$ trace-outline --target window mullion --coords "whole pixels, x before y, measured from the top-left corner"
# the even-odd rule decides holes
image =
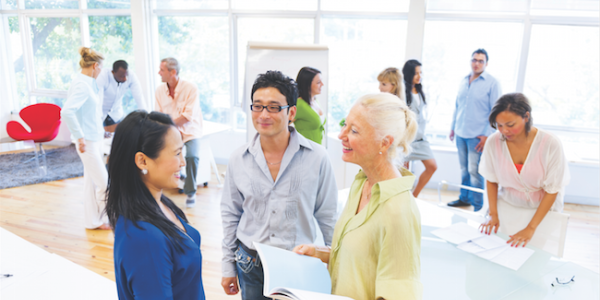
[[[28,95],[29,99],[29,104],[33,104],[31,93],[36,87],[36,83],[33,53],[33,49],[32,42],[29,19],[23,14],[19,14],[19,23],[21,35],[21,39],[23,51],[23,59],[25,70],[25,74],[27,86]]]

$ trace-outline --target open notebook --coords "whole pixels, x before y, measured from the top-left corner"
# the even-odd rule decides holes
[[[318,259],[311,257],[300,255],[293,252],[259,243],[254,244],[261,260],[264,272],[264,288],[263,292],[264,296],[269,298],[287,300],[291,299],[296,300],[353,300],[350,298],[341,296],[331,295],[331,280],[326,265]]]

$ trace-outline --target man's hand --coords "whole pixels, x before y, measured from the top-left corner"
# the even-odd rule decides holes
[[[84,138],[80,138],[79,140],[78,138],[78,148],[81,153],[84,153],[85,151],[85,140]]]
[[[221,284],[224,290],[227,295],[236,295],[239,291],[237,277],[223,277],[222,280]]]
[[[455,135],[454,130],[451,130],[449,135],[449,139],[452,141],[454,141],[454,139]]]
[[[480,139],[480,142],[475,146],[475,150],[479,152],[482,152],[487,139],[487,136],[483,135],[481,135],[476,137]]]

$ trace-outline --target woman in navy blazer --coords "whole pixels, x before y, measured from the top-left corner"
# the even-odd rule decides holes
[[[205,295],[201,276],[202,258],[200,248],[201,238],[199,232],[187,224],[187,219],[183,212],[172,201],[162,194],[162,189],[178,187],[180,169],[186,164],[181,152],[183,145],[181,135],[168,115],[156,112],[135,111],[126,117],[117,128],[113,140],[108,168],[109,178],[106,211],[115,234],[114,253],[115,274],[119,299],[184,299],[205,300]]]

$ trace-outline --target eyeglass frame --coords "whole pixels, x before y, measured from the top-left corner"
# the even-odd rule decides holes
[[[565,282],[561,282],[557,276],[555,279],[557,284],[562,285],[560,286],[568,285],[574,282],[575,282],[574,279],[575,276],[572,276],[572,277],[569,281]],[[551,284],[552,287],[555,287],[554,282],[554,280]]]
[[[279,105],[267,105],[251,104],[250,106],[250,110],[253,112],[261,112],[265,110],[265,109],[270,113],[278,113],[282,111],[283,109],[293,107],[296,105],[277,106]],[[277,107],[279,108],[279,110],[274,112],[269,110],[268,106]],[[257,106],[263,107],[259,110],[254,110],[253,107],[255,106],[259,107]]]
[[[483,65],[487,63],[487,61],[483,60],[478,60],[474,58],[471,61],[471,63],[478,63]]]

